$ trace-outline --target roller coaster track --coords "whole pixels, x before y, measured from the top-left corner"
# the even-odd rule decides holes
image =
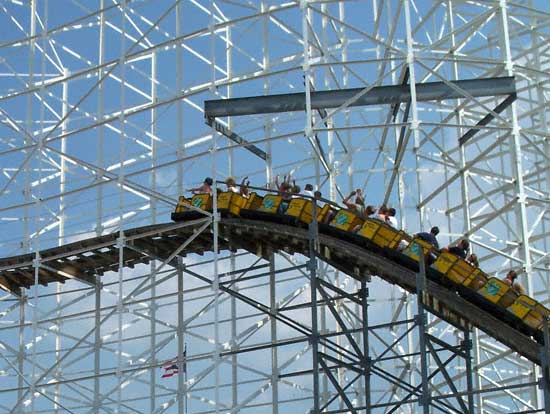
[[[38,262],[34,253],[0,259],[0,283],[15,295],[21,295],[21,288],[29,288],[35,283],[35,264],[38,264],[38,282],[43,285],[53,282],[61,282],[73,278],[88,284],[96,284],[97,276],[119,269],[119,248],[123,248],[123,267],[130,267],[155,260],[161,260],[173,266],[178,266],[177,257],[192,253],[199,254],[213,250],[213,237],[209,228],[210,218],[201,218],[196,220],[147,226],[124,231],[123,244],[119,238],[119,233],[100,236],[41,251]],[[539,343],[447,288],[431,280],[427,280],[424,302],[427,309],[449,323],[464,329],[476,327],[536,364],[540,365],[542,347]],[[281,251],[309,256],[310,246],[310,237],[307,229],[254,219],[232,218],[222,218],[219,224],[219,250],[231,250],[244,249],[259,256],[268,257],[272,252]],[[416,273],[409,269],[340,237],[321,233],[318,237],[317,255],[319,259],[358,280],[375,275],[412,293],[416,292]],[[239,297],[239,293],[221,285],[223,292]]]

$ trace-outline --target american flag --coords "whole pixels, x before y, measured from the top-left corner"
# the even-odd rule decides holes
[[[168,361],[163,364],[162,368],[164,371],[162,378],[168,378],[178,374],[179,372],[177,361],[177,357],[173,359]],[[186,370],[186,350],[185,348],[183,355],[183,371],[185,374]]]

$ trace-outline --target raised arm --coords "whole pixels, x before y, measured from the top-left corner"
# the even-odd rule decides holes
[[[243,196],[247,196],[248,194],[248,188],[249,182],[245,181],[248,179],[248,176],[247,176],[243,178],[240,185],[240,194]]]
[[[347,206],[348,208],[352,208],[354,207],[354,203],[349,200],[356,194],[356,191],[352,191],[348,196],[343,199],[343,204]]]

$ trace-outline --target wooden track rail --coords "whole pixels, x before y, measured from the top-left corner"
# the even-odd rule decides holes
[[[95,285],[97,277],[109,271],[117,271],[119,264],[119,232],[76,242],[62,246],[41,251],[38,281],[43,285],[53,282],[62,282],[72,278]],[[463,328],[477,327],[489,335],[531,361],[540,365],[542,347],[539,343],[445,287],[427,279],[425,305],[430,311],[453,325]],[[200,228],[208,225],[209,217],[195,220],[147,226],[123,231],[124,267],[132,267],[140,263],[147,263],[156,258],[167,260],[192,236],[192,241],[178,254],[184,256],[191,253],[200,254],[212,250],[212,235],[209,228],[199,233]],[[281,251],[309,255],[308,230],[288,225],[257,220],[238,218],[223,218],[220,222],[219,250],[245,249],[259,256],[268,257],[271,252]],[[416,276],[413,271],[377,254],[335,236],[319,234],[318,258],[358,280],[376,275],[390,283],[396,284],[411,293],[415,293]],[[22,288],[28,288],[34,284],[35,272],[34,264],[35,253],[0,259],[0,282],[10,287],[13,294],[19,295]]]

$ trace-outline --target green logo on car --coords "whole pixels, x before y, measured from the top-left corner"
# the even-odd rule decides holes
[[[344,215],[346,214],[338,213],[335,219],[336,223],[339,225],[345,225],[348,221],[348,216]]]
[[[269,210],[273,208],[274,204],[274,200],[271,198],[265,198],[263,201],[263,208]]]
[[[421,255],[422,249],[421,247],[418,243],[414,242],[413,242],[410,247],[409,252],[410,252],[410,256],[416,256],[420,257]]]
[[[500,291],[500,286],[499,288],[498,284],[493,281],[489,281],[486,287],[486,290],[489,295],[494,296]]]

